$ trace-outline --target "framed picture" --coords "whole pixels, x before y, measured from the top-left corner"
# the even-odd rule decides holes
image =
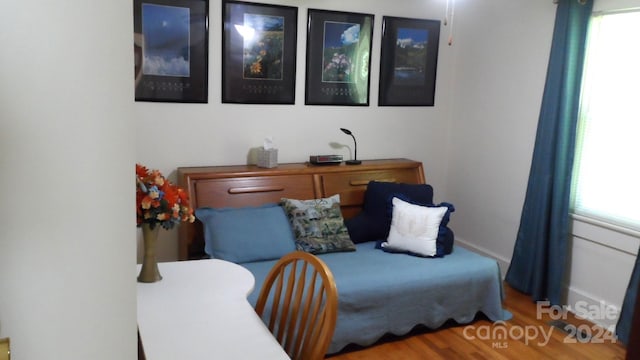
[[[282,6],[244,2],[223,0],[223,22],[222,95],[222,103],[295,104],[296,49],[297,41],[297,7]]]
[[[135,70],[135,101],[145,101],[206,103],[208,99],[208,0],[134,0],[134,48]]]
[[[313,9],[308,9],[308,20],[305,105],[346,105],[365,106],[369,105],[370,58],[374,15],[369,14],[338,12]]]
[[[380,82],[378,106],[434,106],[436,72],[439,42],[440,21],[391,17],[383,16],[380,74]]]

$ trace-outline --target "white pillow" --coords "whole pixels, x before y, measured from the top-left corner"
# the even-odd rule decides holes
[[[430,207],[415,205],[404,201],[394,197],[392,200],[393,208],[391,225],[387,241],[382,243],[382,247],[394,251],[406,251],[423,256],[435,256],[437,248],[436,245],[440,223],[447,210],[447,207]]]

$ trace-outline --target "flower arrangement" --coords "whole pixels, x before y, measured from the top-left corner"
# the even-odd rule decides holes
[[[351,59],[345,54],[341,53],[334,53],[330,61],[329,60],[324,68],[323,80],[330,81],[343,81],[348,82],[351,71],[352,65]]]
[[[194,222],[195,218],[193,214],[193,210],[189,205],[188,197],[185,191],[167,180],[164,177],[158,170],[149,170],[140,164],[136,164],[136,202],[137,224],[138,227],[145,223],[152,229],[158,224],[166,229],[172,229],[174,226],[182,221]]]

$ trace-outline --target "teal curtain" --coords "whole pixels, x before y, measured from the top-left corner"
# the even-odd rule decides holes
[[[512,287],[530,295],[535,300],[548,299],[553,305],[560,305],[569,231],[569,204],[580,91],[588,25],[594,0],[560,0],[557,6],[554,30],[545,86],[539,118],[533,156],[525,199],[511,263],[505,279]]]
[[[619,340],[624,344],[628,344],[629,337],[631,329],[631,326],[634,314],[634,310],[638,294],[638,287],[640,283],[640,249],[639,249],[635,264],[628,286],[624,299],[623,304],[616,328],[616,334]]]

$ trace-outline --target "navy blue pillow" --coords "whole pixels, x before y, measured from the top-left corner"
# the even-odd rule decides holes
[[[445,226],[445,233],[441,234],[439,233],[436,244],[437,250],[437,255],[442,254],[442,256],[449,254],[453,251],[454,237],[454,233],[449,227]]]
[[[437,205],[433,205],[433,187],[427,184],[408,184],[380,182],[372,181],[368,185],[365,195],[362,213],[344,222],[354,243],[359,243],[369,241],[386,241],[390,229],[393,210],[391,201],[393,197],[397,197],[404,201],[417,205],[437,207],[446,206],[448,210],[441,221],[436,245],[437,257],[452,253],[454,240],[454,233],[448,226],[450,214],[456,210],[452,204],[444,202]]]
[[[359,243],[369,241],[373,241],[387,238],[391,223],[391,218],[389,210],[392,198],[399,195],[403,196],[403,200],[419,204],[432,204],[433,196],[433,188],[427,184],[411,184],[380,182],[372,181],[368,183],[364,196],[364,200],[362,212],[354,217],[345,221],[348,230],[351,238],[354,243]]]

